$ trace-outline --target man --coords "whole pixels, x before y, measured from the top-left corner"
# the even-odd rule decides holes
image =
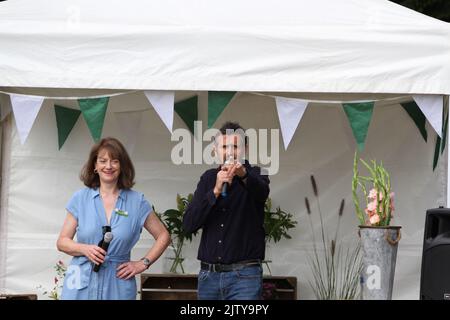
[[[202,235],[197,257],[201,262],[201,268],[198,278],[198,298],[202,300],[235,300],[260,299],[262,290],[262,269],[261,262],[264,258],[265,249],[264,212],[264,205],[269,193],[269,180],[267,176],[262,175],[259,167],[253,167],[246,161],[242,161],[248,149],[247,140],[243,134],[244,130],[238,123],[228,122],[220,128],[220,133],[216,138],[214,151],[223,164],[218,168],[207,170],[201,177],[191,203],[188,207],[183,219],[183,226],[186,232],[190,233],[202,228]],[[226,190],[223,190],[226,183]]]

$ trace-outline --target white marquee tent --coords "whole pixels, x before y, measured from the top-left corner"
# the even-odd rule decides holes
[[[46,97],[26,142],[21,145],[12,112],[2,120],[2,134],[0,241],[0,292],[18,293],[37,292],[37,285],[51,287],[54,275],[53,264],[61,258],[67,263],[70,259],[56,250],[55,241],[65,215],[64,207],[73,192],[82,186],[77,176],[93,142],[85,122],[78,121],[63,147],[59,151],[53,105],[57,103],[75,109],[79,107],[73,97],[111,95],[102,136],[116,136],[134,146],[132,155],[137,171],[137,189],[144,192],[159,212],[174,207],[176,194],[193,192],[199,176],[208,165],[173,165],[170,155],[173,144],[170,134],[146,99],[143,90],[175,90],[175,101],[199,95],[199,120],[207,121],[207,91],[236,91],[241,92],[221,114],[215,126],[228,119],[239,120],[245,128],[279,128],[273,96],[295,97],[312,100],[287,151],[281,151],[279,172],[271,178],[271,196],[273,203],[294,214],[299,223],[292,233],[293,238],[272,245],[268,250],[273,260],[273,274],[298,276],[300,299],[314,298],[307,281],[311,276],[306,255],[312,246],[303,198],[312,194],[308,176],[313,172],[319,184],[322,208],[331,231],[337,218],[337,209],[341,198],[345,198],[347,205],[340,235],[349,241],[356,240],[357,220],[351,205],[352,160],[355,144],[350,127],[338,101],[372,100],[376,102],[363,157],[382,159],[392,176],[396,200],[394,224],[402,225],[403,237],[400,243],[393,297],[399,299],[418,299],[425,209],[447,204],[447,152],[433,172],[434,130],[428,125],[429,142],[423,140],[414,124],[399,104],[418,94],[449,96],[450,92],[450,25],[384,0],[304,0],[192,1],[170,0],[161,2],[104,0],[88,1],[15,0],[0,3],[0,102],[3,114],[9,105],[9,94],[14,93]],[[141,122],[130,143],[119,114],[137,113]],[[197,272],[196,250],[199,237],[186,247],[186,272]],[[145,235],[131,255],[139,258],[153,241]],[[174,116],[174,128],[185,127],[181,119]],[[162,271],[162,259],[153,268],[153,273]]]

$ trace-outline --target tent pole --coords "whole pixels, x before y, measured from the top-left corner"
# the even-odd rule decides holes
[[[10,159],[11,155],[10,148],[11,130],[12,112],[8,114],[1,124],[1,138],[0,175],[0,246],[0,291],[6,289],[7,265],[6,263],[7,259],[7,245],[8,239],[7,228],[8,212],[6,211],[8,198],[9,184],[9,175],[5,171],[10,169]]]

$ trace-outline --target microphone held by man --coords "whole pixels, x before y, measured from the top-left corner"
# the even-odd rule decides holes
[[[224,182],[222,185],[221,195],[222,197],[226,197],[227,195],[227,191],[229,184],[229,182]],[[231,165],[234,164],[234,159],[232,155],[230,155],[227,160],[226,160],[224,164],[225,168],[227,168]]]

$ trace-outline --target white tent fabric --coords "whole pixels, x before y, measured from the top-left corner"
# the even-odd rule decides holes
[[[202,0],[171,0],[154,2],[143,0],[122,1],[118,0],[77,1],[65,0],[6,1],[0,8],[0,36],[2,48],[0,55],[1,86],[32,87],[179,90],[283,91],[304,92],[361,92],[439,94],[450,94],[450,24],[423,15],[385,0],[315,0],[281,0],[231,0],[224,3]]]
[[[200,119],[207,123],[207,93],[201,90],[230,90],[242,92],[220,116],[216,124],[230,119],[239,120],[245,128],[279,128],[274,99],[244,92],[250,91],[277,92],[282,96],[321,100],[358,100],[390,98],[400,95],[427,94],[450,94],[450,25],[383,0],[347,0],[229,1],[225,2],[168,0],[163,2],[103,0],[93,1],[14,0],[0,4],[0,91],[51,96],[89,96],[126,90],[171,90],[176,92],[176,101],[199,93]],[[3,123],[2,175],[0,226],[0,292],[34,292],[39,283],[51,288],[54,274],[53,265],[60,257],[67,262],[69,258],[55,250],[55,241],[65,215],[64,206],[71,194],[82,186],[76,177],[93,142],[84,121],[78,121],[61,151],[57,147],[57,132],[52,108],[54,101],[46,98],[24,146],[20,144],[12,113]],[[340,198],[346,198],[347,208],[341,232],[346,240],[356,239],[356,218],[352,211],[350,186],[354,140],[346,118],[338,105],[311,103],[287,150],[281,153],[279,173],[271,178],[271,196],[275,205],[293,213],[300,223],[292,233],[293,238],[271,246],[274,274],[298,276],[300,299],[314,298],[307,282],[311,277],[306,253],[313,248],[302,197],[312,195],[308,175],[314,172],[319,184],[322,208],[330,227],[335,223]],[[398,102],[376,103],[363,158],[381,158],[393,176],[393,185],[397,201],[394,223],[403,226],[394,289],[394,298],[418,299],[424,216],[425,209],[445,204],[447,169],[444,155],[434,173],[431,168],[434,147],[433,130],[428,126],[429,140],[426,144]],[[142,123],[132,156],[137,168],[137,189],[144,192],[160,211],[174,207],[176,194],[192,192],[205,165],[175,166],[170,159],[170,134],[141,91],[111,98],[103,133],[127,140],[114,114],[119,111],[142,112]],[[195,272],[199,269],[195,257],[198,238],[186,248],[186,272]],[[137,259],[152,242],[146,236],[132,253]],[[186,126],[176,115],[173,129]],[[67,107],[77,108],[75,100],[64,102]],[[162,266],[159,260],[152,271],[159,272]],[[2,106],[6,96],[1,94]]]

